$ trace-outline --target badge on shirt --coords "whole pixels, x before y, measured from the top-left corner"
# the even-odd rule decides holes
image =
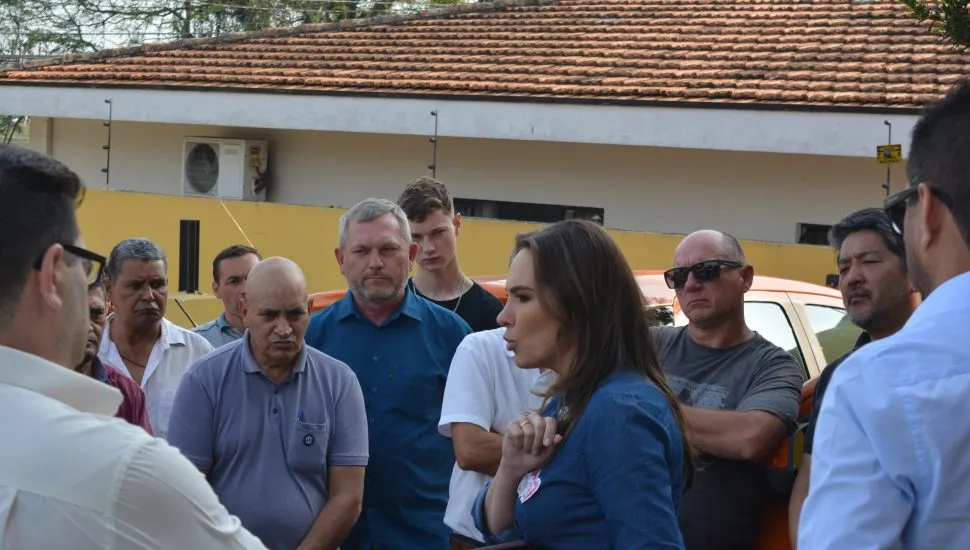
[[[315,440],[314,436],[310,434],[308,434],[303,438],[303,442],[305,446],[312,446]]]
[[[524,503],[532,497],[538,490],[541,484],[541,480],[539,476],[539,470],[534,470],[523,476],[518,487],[518,495],[521,502]]]

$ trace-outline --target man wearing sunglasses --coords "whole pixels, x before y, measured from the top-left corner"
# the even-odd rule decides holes
[[[85,189],[77,175],[52,158],[22,148],[0,145],[0,404],[0,519],[0,547],[86,550],[199,549],[234,550],[266,548],[226,511],[203,477],[175,448],[126,422],[113,418],[123,399],[118,389],[74,371],[84,356],[88,330],[87,286],[97,280],[104,258],[83,248],[75,212]]]
[[[800,518],[798,547],[802,549],[855,548],[885,549],[970,548],[970,491],[966,490],[970,472],[970,424],[966,421],[970,381],[970,346],[967,328],[970,324],[970,82],[963,82],[925,111],[914,128],[907,163],[908,188],[886,200],[885,207],[897,230],[903,233],[910,278],[925,299],[899,332],[859,349],[832,375],[819,415],[814,438],[809,494]]]
[[[757,541],[763,505],[768,497],[763,459],[796,425],[803,373],[791,355],[748,328],[744,314],[744,295],[751,287],[754,269],[747,262],[738,240],[721,232],[704,230],[686,236],[675,252],[674,267],[665,273],[666,283],[674,290],[689,325],[653,329],[659,356],[669,382],[683,405],[690,440],[699,453],[693,487],[684,495],[680,513],[680,524],[687,550],[754,549]]]

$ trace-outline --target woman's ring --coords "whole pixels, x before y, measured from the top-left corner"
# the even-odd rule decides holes
[[[523,419],[518,422],[519,426],[523,428],[527,425],[528,425],[531,423],[527,420]]]

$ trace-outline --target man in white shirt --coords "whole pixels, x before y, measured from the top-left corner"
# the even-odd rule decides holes
[[[213,346],[203,336],[182,328],[165,319],[168,292],[167,259],[161,247],[146,238],[131,238],[123,241],[113,248],[107,260],[105,275],[105,286],[114,311],[108,319],[98,356],[102,362],[115,366],[133,378],[145,392],[148,413],[154,435],[163,438],[167,437],[168,426],[175,395],[182,377],[192,363],[213,350]]]
[[[970,388],[970,347],[967,343],[967,328],[970,324],[970,91],[969,80],[953,89],[942,101],[926,110],[913,130],[907,164],[908,188],[886,199],[885,208],[897,231],[903,234],[910,279],[926,298],[899,332],[859,349],[834,373],[822,404],[815,432],[809,494],[799,522],[798,550],[970,549],[970,453],[970,426],[965,419]]]
[[[46,156],[22,148],[0,145],[0,278],[0,419],[0,548],[7,550],[65,549],[76,550],[129,550],[191,548],[223,550],[265,549],[223,507],[202,476],[177,450],[113,415],[123,399],[119,390],[72,370],[83,358],[88,329],[87,286],[99,277],[105,258],[83,248],[74,214],[85,189],[77,176],[62,164]]]
[[[541,373],[539,369],[521,369],[514,363],[514,353],[508,350],[504,339],[505,327],[469,334],[458,347],[453,358],[445,388],[439,430],[442,435],[452,438],[456,461],[451,478],[448,501],[444,521],[453,531],[451,548],[456,549],[483,547],[483,537],[475,527],[471,512],[476,497],[485,483],[493,477],[500,461],[503,435],[507,425],[528,410],[538,410],[543,400],[539,396],[551,383],[552,371]]]

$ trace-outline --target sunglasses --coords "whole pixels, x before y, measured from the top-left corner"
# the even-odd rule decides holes
[[[906,212],[911,200],[917,196],[918,192],[918,186],[911,186],[886,198],[884,202],[883,208],[893,225],[893,229],[902,236],[904,230],[904,223]],[[935,187],[927,185],[930,194],[938,199],[948,208],[952,209],[954,202],[952,196],[947,192]]]
[[[86,282],[89,286],[100,281],[101,281],[104,268],[106,261],[105,257],[80,247],[65,243],[55,243],[60,245],[69,253],[81,259],[86,278]],[[40,269],[46,249],[34,263],[33,268]]]
[[[723,268],[743,268],[744,264],[737,262],[725,260],[708,260],[693,265],[689,267],[679,267],[670,269],[663,274],[668,288],[675,289],[683,288],[686,284],[690,274],[693,273],[697,281],[701,283],[712,281],[718,279]]]

